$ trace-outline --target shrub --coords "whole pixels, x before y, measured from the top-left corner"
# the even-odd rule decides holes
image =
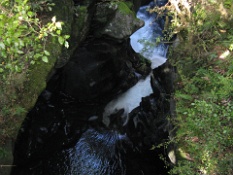
[[[59,43],[67,47],[69,46],[66,40],[70,37],[67,35],[62,35],[62,22],[56,21],[56,17],[54,17],[47,23],[43,22],[40,20],[38,11],[45,10],[52,10],[52,5],[51,0],[39,0],[31,2],[27,0],[2,0],[0,3],[0,136],[1,134],[0,143],[2,143],[5,137],[10,138],[14,132],[16,132],[14,128],[18,128],[16,123],[17,117],[25,113],[26,112],[23,107],[19,103],[20,100],[17,95],[20,89],[23,89],[23,84],[27,79],[29,73],[30,75],[30,68],[32,65],[36,66],[40,64],[47,64],[49,61],[50,54],[46,49],[46,44],[49,38],[57,39]]]
[[[233,148],[233,109],[232,105],[233,89],[233,78],[232,69],[233,65],[232,56],[233,37],[232,22],[233,18],[232,13],[233,9],[232,0],[205,0],[207,1],[195,0],[190,1],[182,0],[178,1],[169,0],[165,7],[160,8],[156,8],[152,11],[161,12],[165,12],[173,17],[169,24],[165,29],[169,33],[168,38],[177,35],[176,41],[180,44],[171,46],[169,56],[171,61],[177,68],[179,76],[176,83],[176,91],[175,93],[177,117],[174,122],[177,129],[175,140],[177,144],[177,154],[179,158],[176,166],[170,172],[170,174],[190,175],[199,174],[204,174],[213,175],[211,174],[229,175],[233,174],[233,158],[232,160]]]

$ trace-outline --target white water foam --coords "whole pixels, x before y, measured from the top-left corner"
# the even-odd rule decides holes
[[[162,34],[162,30],[160,26],[154,21],[156,17],[156,14],[151,14],[147,12],[147,8],[150,6],[142,6],[137,14],[137,17],[145,22],[145,25],[141,28],[131,35],[130,40],[131,45],[135,52],[139,53],[140,54],[146,58],[152,61],[152,69],[153,69],[166,62],[166,56],[167,48],[164,44],[160,44],[156,47],[156,38],[157,38]]]
[[[122,94],[120,95],[115,99],[109,102],[105,108],[105,111],[103,115],[103,121],[108,127],[109,121],[110,123],[108,116],[115,113],[116,112],[121,109],[124,109],[124,113],[127,114],[133,110],[134,108],[138,107],[141,101],[141,98],[149,95],[154,92],[152,90],[152,89],[150,85],[150,76],[147,76],[145,80],[141,80],[134,86]]]
[[[155,18],[155,14],[150,15],[145,11],[149,6],[145,6],[140,8],[139,12],[137,13],[137,17],[145,21],[145,25],[137,31],[131,36],[131,45],[135,52],[139,53],[151,61],[151,68],[153,69],[157,67],[166,62],[166,54],[167,50],[165,46],[161,45],[157,46],[148,44],[145,42],[140,42],[140,40],[143,40],[155,43],[155,38],[161,35],[154,32],[154,28],[159,26],[152,25],[153,21]],[[144,98],[154,92],[153,91],[150,82],[150,74],[145,79],[139,80],[137,84],[128,90],[124,93],[119,95],[116,99],[114,99],[107,104],[103,116],[103,122],[107,127],[110,122],[108,116],[115,113],[120,109],[124,109],[124,113],[127,115],[129,113],[134,109],[139,106],[139,105],[143,96]],[[161,30],[163,29],[158,29]]]

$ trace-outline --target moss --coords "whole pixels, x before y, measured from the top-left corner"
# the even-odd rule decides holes
[[[21,93],[17,94],[17,100],[19,101],[19,105],[21,105],[27,111],[31,109],[34,105],[35,104],[37,99],[40,94],[46,87],[48,75],[50,74],[54,67],[56,63],[57,62],[61,60],[64,56],[63,54],[64,52],[64,47],[60,45],[56,39],[52,37],[50,37],[46,45],[46,49],[50,54],[49,62],[47,63],[42,62],[42,61],[30,66],[27,72],[27,76],[23,86],[24,86]],[[48,12],[44,14],[44,18],[42,19],[43,23],[50,21],[53,16],[56,16],[57,20],[58,21],[60,21],[64,22],[63,28],[62,29],[62,33],[65,34],[70,34],[71,32],[71,24],[73,20],[73,2],[72,0],[62,1],[58,0],[54,0],[55,5],[56,4],[53,8],[51,12]],[[23,115],[20,117],[22,121],[23,120],[25,116]]]
[[[24,85],[24,90],[20,99],[22,99],[22,103],[25,109],[28,110],[33,107],[37,99],[39,94],[46,88],[46,84],[48,76],[51,72],[52,71],[57,60],[61,54],[62,50],[62,46],[55,40],[50,43],[48,43],[46,49],[49,51],[51,55],[48,63],[45,63],[41,61],[36,64],[31,66],[29,69],[27,78],[28,78]]]
[[[73,6],[73,0],[68,0],[64,1],[58,0],[53,0],[53,3],[56,5],[52,7],[52,11],[47,12],[43,12],[43,15],[41,15],[45,17],[41,19],[45,24],[49,22],[51,22],[52,17],[55,16],[56,16],[57,21],[62,21],[64,23],[62,31],[65,34],[69,34],[71,30],[71,24],[73,20],[73,15],[74,11]]]
[[[130,2],[125,3],[127,2],[112,2],[112,3],[117,5],[120,12],[126,15],[134,15],[134,13],[129,9],[132,7],[132,3]]]
[[[76,18],[75,16],[72,26],[72,29],[71,38],[76,41],[73,42],[75,43],[82,40],[84,37],[86,31],[87,31],[85,27],[87,22],[88,14],[88,7],[86,6],[76,6],[74,12],[75,10],[75,14]]]
[[[0,149],[0,161],[2,164],[6,164],[10,165],[12,162],[11,156],[12,146],[4,145],[6,143],[10,140],[15,140],[19,129],[27,113],[35,104],[39,95],[46,87],[48,79],[48,75],[50,74],[59,58],[64,58],[64,47],[59,44],[56,38],[50,37],[47,42],[46,50],[50,52],[49,62],[45,63],[39,60],[35,65],[31,65],[26,70],[19,74],[20,73],[15,74],[8,79],[9,83],[4,82],[0,84],[5,86],[0,87]],[[70,34],[71,30],[71,26],[73,19],[73,1],[71,0],[62,1],[58,0],[53,0],[56,5],[54,6],[51,12],[44,13],[40,15],[40,17],[44,24],[51,21],[51,17],[56,16],[58,21],[64,21],[63,31],[62,29],[63,34]],[[4,174],[6,171],[0,168],[0,174]],[[2,158],[7,161],[2,161]]]
[[[88,31],[89,33],[91,22],[91,17],[93,17],[89,14],[92,14],[94,9],[91,5],[92,5],[90,2],[86,1],[86,5],[78,6],[74,7],[74,17],[72,25],[72,28],[70,40],[70,46],[69,51],[72,52],[76,49],[81,42],[86,38]]]
[[[77,29],[78,31],[81,30],[85,22],[85,20],[88,14],[88,11],[87,6],[79,6],[75,8],[75,12],[77,19],[76,21],[78,25],[77,24]]]
[[[123,2],[128,6],[128,8],[132,10],[134,5],[133,4],[133,3],[129,1],[125,1],[127,2]]]
[[[58,57],[61,56],[63,47],[55,40],[51,39],[49,44],[47,44],[46,49],[50,52],[51,56],[48,63],[43,62],[39,60],[35,65],[31,65],[26,73],[20,74],[16,74],[12,80],[10,84],[6,84],[6,86],[0,88],[1,92],[3,91],[3,93],[0,93],[0,97],[4,97],[3,101],[0,102],[0,135],[1,135],[0,139],[0,143],[4,143],[5,139],[11,138],[15,139],[18,131],[27,113],[35,104],[40,93],[46,88],[47,80],[48,76],[53,69]]]
[[[46,46],[46,50],[50,52],[50,56],[48,64],[38,60],[35,65],[30,65],[28,69],[24,73],[14,75],[11,79],[7,85],[5,82],[5,86],[1,87],[0,88],[1,93],[0,94],[1,99],[0,104],[0,130],[5,133],[0,139],[11,138],[16,138],[17,133],[20,126],[26,115],[26,112],[30,110],[35,104],[39,95],[46,87],[48,75],[50,74],[54,67],[56,63],[64,57],[64,53],[67,54],[68,50],[64,51],[64,47],[58,43],[57,39],[50,37],[47,42]],[[51,17],[56,16],[58,21],[63,21],[64,23],[62,32],[65,34],[71,34],[71,24],[73,20],[73,0],[62,1],[58,0],[54,0],[55,6],[53,6],[53,10],[50,12],[46,12],[42,15],[40,17],[44,24],[51,21]],[[5,108],[5,110],[2,109]]]

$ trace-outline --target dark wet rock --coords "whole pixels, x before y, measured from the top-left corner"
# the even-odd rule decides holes
[[[153,74],[151,78],[151,85],[154,93],[147,97],[143,97],[139,107],[135,108],[132,112],[126,115],[123,110],[120,110],[116,113],[110,116],[109,115],[110,121],[109,127],[113,128],[127,134],[134,145],[138,149],[142,150],[146,150],[150,149],[152,145],[157,145],[162,143],[168,139],[168,136],[173,134],[174,127],[170,122],[169,118],[174,116],[174,104],[172,96],[174,92],[173,82],[174,82],[175,71],[173,66],[172,66],[167,62],[153,70]]]
[[[65,162],[60,162],[57,165],[57,161],[52,161],[48,164],[48,168],[50,172],[57,172],[57,169],[60,169],[62,164],[62,167],[69,167],[67,173],[64,172],[64,174],[105,174],[110,175],[121,174],[125,174],[126,170],[125,154],[126,154],[125,150],[127,146],[129,141],[127,137],[118,133],[114,131],[100,130],[92,129],[88,129],[82,136],[73,148],[66,150],[62,153],[56,155],[61,158]],[[63,158],[68,155],[68,158]],[[66,166],[63,165],[66,164]]]
[[[144,22],[136,18],[135,12],[132,11],[127,5],[127,3],[123,2],[119,2],[115,1],[117,2],[104,2],[97,4],[96,11],[93,21],[95,25],[94,28],[94,32],[95,36],[99,37],[104,36],[119,40],[123,40],[129,38],[129,36],[133,33],[138,29],[143,26]]]
[[[135,70],[136,73],[138,73],[144,77],[146,77],[151,71],[151,62],[147,59],[142,56],[138,53],[135,52],[130,44],[130,40],[126,41],[126,42],[128,46],[127,49],[127,54],[129,55],[130,61],[132,65]]]
[[[174,86],[174,82],[176,78],[176,68],[169,63],[169,61],[166,62],[166,63],[153,70],[154,77],[157,79],[163,88],[166,94],[168,94],[172,95],[174,92],[175,91]]]
[[[150,149],[167,139],[170,133],[167,118],[170,108],[169,95],[173,92],[169,77],[169,71],[163,67],[154,70],[151,82],[153,94],[142,99],[140,106],[134,109],[129,115],[125,116],[123,109],[112,115],[108,128],[102,122],[102,117],[105,105],[112,99],[135,85],[140,78],[145,78],[151,71],[150,62],[136,54],[129,45],[129,36],[141,26],[141,22],[136,19],[133,11],[138,5],[132,6],[132,3],[86,0],[75,0],[73,28],[71,40],[73,44],[70,51],[74,52],[71,56],[67,53],[67,58],[56,65],[60,68],[51,78],[46,89],[38,99],[37,104],[28,114],[19,133],[14,152],[14,162],[17,166],[12,170],[12,175],[53,174],[69,175],[80,174],[106,174],[110,175],[123,174],[161,174],[161,168],[163,164],[158,155],[162,151]],[[133,0],[137,5],[139,0]]]
[[[159,160],[158,154],[164,153],[164,150],[155,149],[154,151],[150,149],[167,139],[173,128],[169,123],[167,118],[170,114],[170,96],[173,91],[165,88],[167,86],[172,88],[170,81],[170,74],[174,71],[170,65],[166,63],[153,71],[153,78],[151,83],[156,82],[153,86],[154,93],[149,96],[142,98],[140,106],[134,109],[129,115],[127,121],[121,117],[124,111],[120,111],[112,116],[108,129],[102,123],[101,115],[103,111],[104,105],[91,103],[84,105],[73,98],[62,94],[59,95],[45,91],[40,97],[35,108],[29,113],[22,130],[19,134],[14,154],[16,167],[12,170],[12,175],[51,174],[62,174],[66,175],[78,173],[85,174],[84,172],[101,174],[101,171],[110,175],[121,174],[147,174],[161,172],[161,168],[162,164]],[[47,104],[48,99],[53,107]]]
[[[163,142],[168,138],[168,131],[166,128],[166,124],[167,126],[168,122],[165,116],[169,115],[169,111],[166,111],[163,106],[164,105],[164,101],[162,99],[158,98],[157,99],[155,95],[150,95],[150,96],[142,98],[142,102],[141,102],[139,107],[133,110],[129,115],[129,119],[127,124],[125,127],[130,138],[134,144],[135,147],[139,149],[146,150],[150,149],[153,145],[157,145]]]
[[[137,12],[139,9],[141,5],[142,1],[140,0],[126,0],[129,1],[133,3],[133,7],[132,7],[135,12]]]
[[[92,18],[94,14],[95,10],[95,0],[81,0],[81,5],[75,6],[74,7],[74,12],[73,16],[72,29],[70,37],[70,41],[71,47],[70,45],[69,51],[70,49],[72,54],[74,50],[85,40],[89,33],[92,21]]]
[[[135,65],[131,61],[131,55],[128,50],[124,45],[116,43],[106,40],[94,40],[89,43],[83,48],[79,48],[76,53],[71,59],[69,63],[64,67],[62,78],[62,91],[67,94],[81,101],[92,100],[100,100],[104,98],[113,97],[118,94],[133,86],[138,80],[138,78],[135,74]],[[144,72],[139,72],[145,75],[149,73],[149,64],[145,64],[144,68]],[[142,65],[138,57],[137,62]]]
[[[49,98],[50,104],[47,103],[47,94],[46,95],[42,94],[39,98],[36,105],[28,114],[26,118],[23,123],[22,127],[19,132],[15,145],[14,154],[14,160],[13,164],[18,165],[12,169],[12,175],[20,175],[22,171],[22,175],[29,175],[33,174],[34,168],[40,166],[41,168],[41,163],[45,161],[50,159],[54,154],[61,151],[74,146],[80,138],[85,131],[90,127],[94,127],[97,128],[103,125],[98,124],[98,116],[100,116],[100,111],[101,105],[82,105],[73,101],[69,101],[65,96],[57,94],[53,94],[51,98]],[[96,120],[92,121],[88,120],[93,116],[97,116]],[[42,169],[45,175],[47,170]],[[64,102],[65,97],[66,101]]]
[[[61,175],[90,174],[97,175],[101,174],[114,175],[118,174],[121,175],[129,175],[133,174],[142,175],[148,174],[147,175],[153,174],[158,175],[162,172],[165,174],[161,169],[163,166],[163,164],[159,163],[159,158],[156,151],[147,150],[142,152],[137,151],[132,148],[132,144],[127,135],[121,134],[119,132],[107,130],[103,128],[99,129],[90,128],[85,131],[80,137],[73,147],[66,148],[60,151],[52,151],[47,157],[42,159],[28,169],[29,164],[26,165],[24,170],[23,168],[19,169],[15,168],[15,171],[13,171],[12,175],[32,175],[50,174],[52,175],[57,174]]]

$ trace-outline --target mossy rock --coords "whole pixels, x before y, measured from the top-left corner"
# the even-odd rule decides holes
[[[100,26],[95,32],[96,37],[106,36],[114,39],[121,40],[127,39],[133,33],[138,29],[143,26],[143,22],[137,18],[135,12],[131,10],[133,6],[132,3],[128,2],[116,1],[112,1],[114,2],[106,2],[102,4],[101,3],[97,5],[96,16],[96,21],[98,26]],[[104,20],[99,17],[104,17],[107,10],[111,12],[111,17],[107,18]]]
[[[75,6],[74,9],[74,15],[70,37],[70,46],[69,51],[70,49],[71,53],[78,47],[81,42],[83,42],[87,35],[90,29],[93,14],[95,10],[94,0],[86,0],[82,3],[86,2],[85,3],[84,5]]]
[[[20,83],[23,87],[16,91],[16,98],[17,104],[14,105],[19,105],[27,111],[29,111],[35,104],[39,95],[46,87],[48,79],[55,66],[59,59],[67,58],[68,50],[64,51],[65,50],[64,46],[60,45],[57,39],[53,37],[50,37],[47,42],[45,48],[50,54],[48,63],[41,61],[37,61],[34,65],[30,65],[26,73],[20,78],[24,81]],[[71,26],[73,19],[73,1],[71,0],[62,1],[58,0],[54,0],[55,6],[53,6],[53,10],[50,12],[45,12],[41,19],[43,23],[50,22],[53,16],[56,16],[57,21],[61,21],[64,23],[62,32],[65,34],[71,34]],[[17,126],[19,127],[25,117],[26,113],[22,113],[22,115],[18,116],[17,121]],[[15,136],[12,137],[15,138],[17,133],[17,128],[15,128]]]
[[[118,6],[119,13],[120,11],[122,14],[129,15],[135,15],[135,14],[132,10],[133,4],[130,2],[122,2],[118,1],[120,2],[115,1],[117,2],[112,2],[112,4],[114,4]]]

